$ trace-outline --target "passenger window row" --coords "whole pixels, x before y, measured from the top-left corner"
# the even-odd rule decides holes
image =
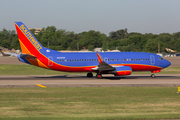
[[[73,62],[76,61],[74,62],[78,61],[76,62],[81,61],[98,61],[98,59],[57,59],[57,62]]]
[[[98,61],[98,59],[57,59],[57,62],[72,62],[85,61]],[[145,61],[150,60],[146,58],[136,59],[138,58],[134,59],[122,59],[122,61]],[[105,62],[110,61],[119,61],[119,59],[104,59]]]
[[[98,61],[98,59],[57,59],[57,62],[72,62],[85,61]],[[104,59],[105,63],[107,61],[119,61],[119,59]]]
[[[137,59],[122,59],[122,61],[146,61],[150,59],[144,58],[140,58],[142,59],[138,58],[140,59],[135,58]]]

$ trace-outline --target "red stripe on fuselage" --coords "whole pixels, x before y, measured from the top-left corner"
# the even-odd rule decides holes
[[[142,64],[112,64],[112,66],[130,66],[133,72],[134,71],[150,71],[159,70],[163,69],[163,68],[155,66]]]

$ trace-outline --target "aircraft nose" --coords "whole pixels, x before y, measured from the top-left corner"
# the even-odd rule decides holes
[[[171,61],[170,63],[169,61],[164,59],[163,66],[163,68],[165,68],[171,65]]]

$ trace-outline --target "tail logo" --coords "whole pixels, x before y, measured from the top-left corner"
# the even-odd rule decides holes
[[[42,48],[40,44],[36,41],[34,37],[28,30],[24,25],[23,23],[20,27],[20,28],[23,32],[28,38],[35,47],[39,50],[43,49]]]

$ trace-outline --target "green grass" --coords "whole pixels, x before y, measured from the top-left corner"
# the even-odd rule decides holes
[[[11,65],[7,64],[7,65],[4,64],[0,64],[0,75],[53,75],[68,74],[78,74],[80,73],[65,72],[55,71],[42,68],[30,65]],[[180,67],[169,67],[163,70],[161,70],[163,71],[157,74],[180,74]],[[131,74],[149,74],[152,72],[134,72]],[[86,73],[81,73],[84,74]]]
[[[73,88],[74,87],[70,88],[0,88],[0,119],[16,119],[20,120],[29,119],[40,119],[44,120],[49,119],[65,119],[78,119],[82,120],[87,119],[87,120],[102,119],[165,119],[180,119],[180,94],[176,93],[178,88],[174,87],[99,87],[91,87],[83,88],[79,87]]]
[[[51,70],[38,67],[31,65],[14,65],[4,64],[0,64],[0,75],[53,75],[68,74],[66,73],[68,72],[63,72]],[[69,74],[76,74],[78,73],[67,73]]]

